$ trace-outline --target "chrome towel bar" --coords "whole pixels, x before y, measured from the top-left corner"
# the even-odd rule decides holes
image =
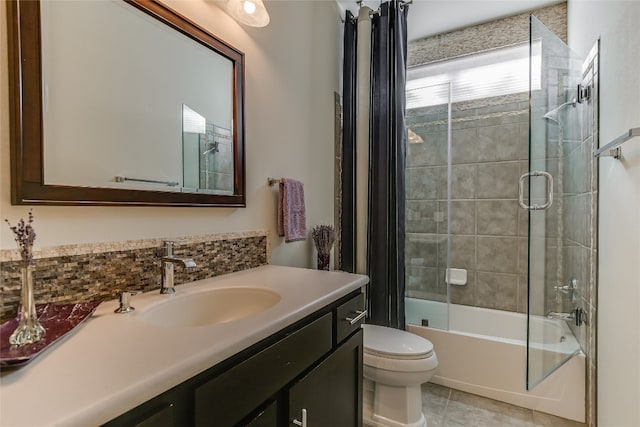
[[[620,159],[621,155],[621,147],[618,147],[628,140],[638,136],[640,136],[640,128],[631,128],[626,132],[601,148],[594,149],[594,157],[605,156],[610,156],[616,159]],[[608,152],[607,154],[602,154]]]
[[[175,186],[179,185],[179,182],[175,181],[169,181],[157,180],[137,178],[134,178],[122,176],[115,176],[115,181],[118,182],[131,181],[148,183],[161,184],[169,186]]]
[[[170,187],[174,187],[181,184],[177,181],[162,181],[154,179],[135,178],[131,178],[126,176],[117,176],[113,178],[117,182],[131,181],[140,182],[147,182],[151,184],[159,184],[166,185]]]

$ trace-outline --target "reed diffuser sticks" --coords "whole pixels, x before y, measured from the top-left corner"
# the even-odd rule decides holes
[[[311,233],[313,239],[318,253],[318,264],[317,268],[320,270],[329,270],[330,258],[330,252],[333,246],[335,239],[335,229],[333,225],[319,225],[312,228]]]

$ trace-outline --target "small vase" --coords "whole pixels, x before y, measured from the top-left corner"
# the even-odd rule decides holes
[[[38,320],[36,312],[35,301],[35,297],[33,285],[33,267],[29,262],[21,267],[21,278],[22,282],[21,297],[21,307],[18,326],[9,338],[9,344],[20,346],[37,342],[41,340],[45,335],[45,330]]]
[[[330,253],[318,253],[317,256],[317,269],[320,270],[324,270],[328,271],[330,268],[329,269],[330,263]]]

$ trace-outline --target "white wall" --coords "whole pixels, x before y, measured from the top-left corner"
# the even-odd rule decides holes
[[[333,142],[334,128],[333,93],[339,89],[340,27],[338,7],[334,1],[279,1],[265,2],[272,19],[270,25],[264,28],[243,27],[227,15],[216,2],[200,0],[166,0],[168,5],[245,53],[246,67],[246,172],[247,208],[82,207],[35,206],[37,236],[36,247],[44,247],[65,244],[116,241],[130,239],[177,236],[260,229],[269,229],[271,233],[272,264],[314,267],[312,241],[286,244],[275,235],[276,189],[267,187],[267,177],[289,177],[299,179],[305,184],[308,229],[317,223],[333,223]],[[8,69],[6,7],[0,4],[0,161],[1,177],[0,200],[0,219],[8,218],[13,221],[26,216],[29,207],[10,205]],[[11,233],[4,224],[0,228],[0,249],[10,249],[15,247]]]
[[[605,157],[600,160],[599,229],[598,345],[598,381],[597,385],[598,407],[598,426],[635,427],[640,425],[640,138],[625,143],[622,149],[624,158],[620,161]],[[568,39],[570,47],[582,56],[586,55],[596,39],[600,36],[600,144],[604,145],[630,128],[640,126],[640,57],[638,49],[640,45],[640,2],[568,0]]]

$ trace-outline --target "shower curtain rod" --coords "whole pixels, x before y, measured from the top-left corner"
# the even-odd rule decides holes
[[[399,4],[401,8],[402,8],[407,5],[413,3],[413,0],[408,0],[404,1],[400,1]],[[370,13],[370,17],[372,17],[372,16],[380,13],[380,8],[374,10]],[[363,1],[359,1],[358,4],[362,4],[364,3]]]
[[[409,4],[413,4],[413,0],[408,0],[404,1],[400,1],[399,3],[401,7],[403,7]],[[373,17],[372,16],[380,13],[380,9],[379,8],[375,10],[374,10],[370,13],[370,17]],[[364,4],[364,0],[360,0],[356,2],[361,8],[366,7]],[[345,18],[342,18],[342,16],[339,16],[341,24],[345,22]],[[353,16],[352,18],[353,22],[357,20],[357,16]]]

